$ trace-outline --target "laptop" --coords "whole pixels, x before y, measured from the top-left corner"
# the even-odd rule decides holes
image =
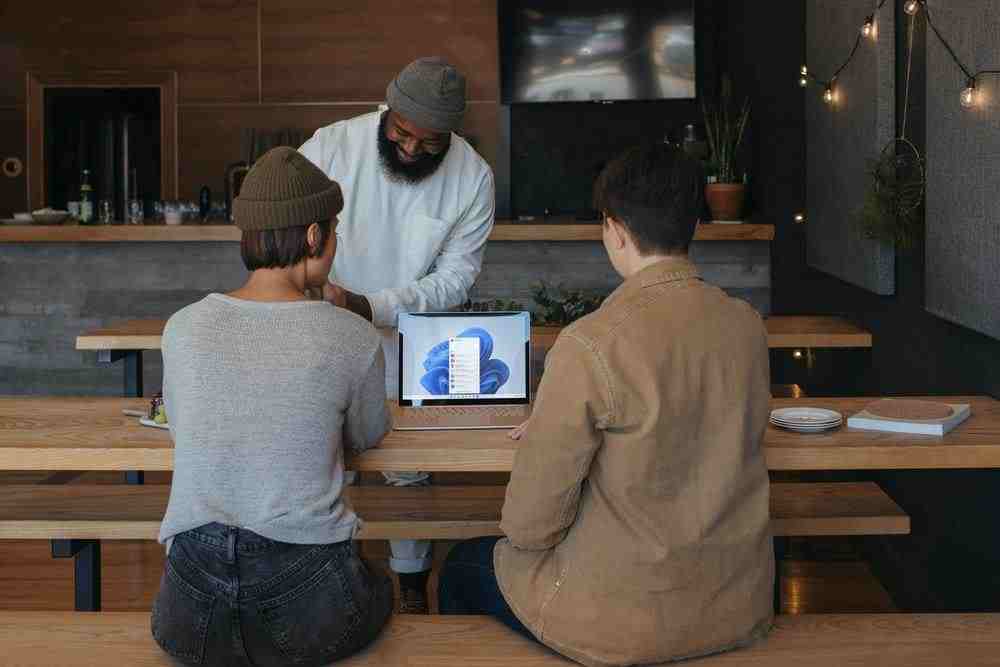
[[[530,413],[529,382],[530,312],[484,312],[462,313],[401,313],[398,323],[399,367],[399,406],[394,423],[396,430],[510,429],[525,421]]]

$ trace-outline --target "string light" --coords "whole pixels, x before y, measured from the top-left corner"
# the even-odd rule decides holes
[[[923,7],[927,24],[957,66],[966,77],[967,84],[960,94],[960,103],[963,108],[975,107],[978,98],[977,89],[978,79],[985,75],[1000,75],[1000,69],[985,69],[974,72],[964,65],[948,42],[936,27],[932,19],[931,10],[924,0],[905,0],[903,7],[904,12],[911,17],[917,15]],[[799,85],[805,89],[811,81],[824,86],[823,101],[832,107],[836,101],[835,83],[840,75],[850,64],[857,53],[863,38],[877,39],[877,29],[876,16],[887,0],[879,0],[874,13],[867,16],[859,31],[849,56],[826,82],[810,73],[805,64],[800,69]]]
[[[874,15],[869,15],[865,20],[861,28],[861,34],[865,37],[875,38],[877,35],[875,25]]]
[[[961,106],[964,108],[969,108],[973,106],[975,102],[976,83],[975,79],[970,79],[966,88],[961,92],[960,99]]]

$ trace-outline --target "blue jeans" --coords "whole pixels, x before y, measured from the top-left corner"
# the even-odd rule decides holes
[[[451,614],[491,615],[512,629],[534,641],[538,641],[513,613],[499,589],[493,564],[493,550],[500,537],[479,537],[459,543],[450,551],[440,575],[438,591],[440,614]]]
[[[392,584],[386,575],[372,573],[357,555],[352,541],[321,545],[299,545],[273,541],[245,529],[213,523],[174,536],[152,612],[151,627],[154,638],[164,651],[186,664],[234,667],[262,667],[292,665],[323,665],[356,652],[376,638],[388,618],[393,606]]]

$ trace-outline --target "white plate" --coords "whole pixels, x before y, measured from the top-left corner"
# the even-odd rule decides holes
[[[781,420],[771,419],[771,423],[782,426],[810,428],[815,427],[824,427],[835,426],[843,423],[843,420],[836,420],[821,422],[812,422],[808,423],[796,422],[790,422]]]
[[[169,430],[169,424],[159,424],[152,420],[146,417],[142,417],[138,419],[141,425],[162,429]]]
[[[793,432],[802,433],[822,433],[840,428],[843,424],[835,424],[830,426],[818,427],[795,427],[778,424],[771,423],[777,428]]]
[[[801,425],[817,425],[834,422],[842,421],[843,416],[838,412],[821,408],[809,407],[793,407],[777,409],[771,412],[771,419],[785,423]]]

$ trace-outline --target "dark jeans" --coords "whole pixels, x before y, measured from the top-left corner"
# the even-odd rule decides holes
[[[152,634],[163,650],[186,664],[234,667],[260,667],[292,665],[323,665],[356,652],[376,638],[393,608],[392,584],[386,575],[372,573],[356,554],[352,540],[328,545],[294,545],[270,540],[248,530],[212,523],[175,536],[152,610]]]
[[[492,615],[507,626],[534,641],[538,641],[513,613],[499,589],[493,564],[493,550],[500,537],[480,537],[459,543],[450,551],[439,578],[439,606],[441,614],[473,614]]]

